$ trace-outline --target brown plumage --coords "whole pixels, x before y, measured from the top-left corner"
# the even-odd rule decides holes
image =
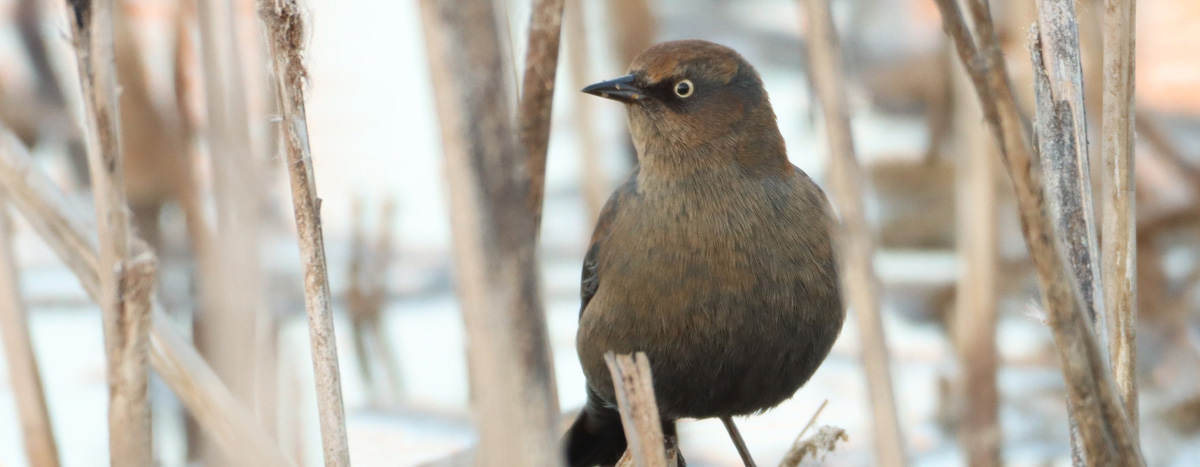
[[[605,352],[646,352],[651,363],[657,400],[668,437],[674,435],[674,420],[754,414],[771,408],[791,397],[825,359],[845,320],[830,235],[834,219],[824,193],[804,172],[790,164],[767,94],[755,69],[733,50],[711,43],[696,40],[661,43],[643,52],[631,66],[628,76],[590,86],[583,91],[625,103],[640,164],[610,199],[599,217],[583,267],[582,303],[577,342],[579,357],[588,382],[588,403],[565,439],[570,466],[613,465],[626,447],[610,376],[603,360]]]

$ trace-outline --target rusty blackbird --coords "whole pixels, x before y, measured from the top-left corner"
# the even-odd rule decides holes
[[[615,191],[599,216],[583,266],[577,350],[587,381],[587,404],[564,439],[569,466],[613,465],[627,448],[610,376],[603,357],[608,350],[624,354],[643,350],[648,355],[665,435],[674,438],[676,420],[683,418],[719,418],[760,413],[790,398],[816,372],[839,334],[845,319],[831,234],[836,219],[822,190],[801,170],[791,164],[759,73],[734,50],[705,41],[689,40],[656,44],[635,59],[626,76],[588,86],[584,92],[624,103],[639,163],[627,180]]]

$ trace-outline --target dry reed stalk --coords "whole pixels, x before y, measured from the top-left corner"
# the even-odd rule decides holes
[[[227,447],[232,460],[283,458],[267,434],[251,419],[246,417],[247,410],[235,399],[219,379],[206,377],[215,374],[193,347],[172,328],[169,322],[155,306],[150,321],[150,358],[156,369],[189,410],[220,445]],[[0,129],[0,189],[47,244],[73,273],[89,296],[98,301],[101,295],[96,239],[87,236],[87,224],[74,212],[65,197],[37,167],[24,147],[9,133]],[[272,462],[252,465],[293,465],[288,462]]]
[[[637,55],[654,44],[658,31],[657,21],[650,0],[610,0],[603,2],[607,7],[607,22],[604,28],[612,32],[607,36],[615,50],[619,69],[624,69],[632,64]],[[626,154],[630,165],[638,165],[638,155],[626,125],[620,125]]]
[[[13,248],[13,228],[8,211],[8,201],[0,194],[0,335],[8,369],[8,379],[11,385],[28,462],[31,467],[55,467],[59,465],[56,442],[53,434],[51,420],[48,413],[45,394],[27,319],[27,311],[21,298],[19,282],[19,274]]]
[[[147,466],[153,463],[149,405],[147,397],[148,375],[146,352],[146,328],[148,305],[127,300],[123,292],[126,286],[137,288],[145,285],[133,283],[145,278],[126,274],[132,264],[130,222],[124,191],[117,78],[114,59],[113,0],[69,0],[71,24],[84,104],[87,148],[99,239],[99,277],[101,285],[100,305],[104,330],[109,392],[108,418],[110,458],[113,465]]]
[[[183,404],[235,465],[252,466],[296,466],[294,462],[283,454],[269,435],[225,386],[220,379],[186,340],[174,330],[168,318],[160,312],[156,312],[153,317],[154,332],[151,337],[152,350],[151,354],[155,369],[170,385]]]
[[[347,269],[347,288],[345,292],[345,300],[346,312],[351,322],[351,334],[360,371],[373,400],[379,401],[368,345],[366,339],[367,330],[376,316],[373,314],[379,310],[371,301],[372,297],[366,294],[363,281],[367,249],[364,231],[364,221],[362,209],[362,197],[355,197],[351,209],[352,226],[351,231],[350,259]]]
[[[367,291],[378,310],[374,313],[376,319],[371,329],[376,353],[383,364],[391,391],[391,400],[398,401],[402,399],[405,393],[404,381],[392,341],[391,336],[387,331],[386,321],[383,312],[387,295],[387,273],[393,259],[394,251],[394,228],[397,209],[395,199],[389,198],[382,204],[378,225],[377,240],[374,248],[373,259],[368,275],[374,279]]]
[[[239,401],[256,412],[262,424],[275,433],[278,372],[276,366],[276,325],[265,295],[266,281],[259,255],[260,212],[262,203],[262,175],[249,133],[248,108],[244,91],[246,85],[242,68],[241,47],[237,45],[238,22],[230,0],[196,0],[203,88],[207,122],[206,133],[217,227],[213,242],[222,246],[208,251],[208,257],[198,261],[201,286],[201,303],[194,324],[194,342],[209,363]],[[193,452],[212,464],[222,463],[218,453],[199,441]]]
[[[306,27],[302,15],[300,0],[260,0],[258,5],[260,17],[265,25],[282,118],[281,127],[286,166],[289,175],[302,265],[304,273],[305,296],[323,448],[326,465],[346,466],[350,464],[329,283],[320,213],[320,200],[317,195],[307,128],[304,94],[307,73],[303,60],[303,49],[306,38]]]
[[[534,234],[536,238],[541,219],[545,182],[545,175],[555,81],[559,54],[564,0],[535,0],[532,5],[521,97],[518,109],[518,133],[522,148],[525,152],[530,183],[529,194],[529,204],[534,217]]]
[[[1038,26],[1040,48],[1032,48],[1036,110],[1035,129],[1038,135],[1036,150],[1040,156],[1049,210],[1059,235],[1066,240],[1059,248],[1064,248],[1072,272],[1081,291],[1086,313],[1091,319],[1100,342],[1106,342],[1105,312],[1098,261],[1099,257],[1087,140],[1087,121],[1085,116],[1082,73],[1077,23],[1073,2],[1066,0],[1040,0]]]
[[[629,66],[637,55],[653,44],[657,33],[657,22],[649,0],[613,0],[604,2],[608,7],[608,26],[612,33],[609,37],[615,44],[619,66],[623,68]]]
[[[861,170],[856,159],[844,89],[840,88],[844,81],[839,45],[828,0],[805,0],[809,28],[807,38],[812,84],[818,95],[823,110],[830,151],[830,190],[841,217],[838,248],[843,292],[858,319],[863,362],[866,374],[875,430],[876,460],[880,466],[899,466],[905,464],[903,441],[897,415],[890,374],[888,349],[881,316],[876,277],[873,266],[874,247],[871,229],[865,218]]]
[[[597,219],[610,194],[610,191],[598,150],[600,146],[596,136],[593,118],[593,98],[582,93],[571,93],[574,97],[574,121],[579,142],[579,152],[581,160],[580,177],[583,197],[591,220]],[[583,0],[573,0],[565,7],[565,15],[568,52],[568,63],[573,87],[580,89],[590,84],[590,49],[587,38],[587,30]]]
[[[348,267],[347,289],[345,293],[345,306],[353,327],[352,334],[361,372],[371,390],[373,401],[386,403],[398,401],[403,391],[399,367],[394,357],[390,336],[384,323],[383,309],[386,304],[386,278],[392,255],[393,226],[395,215],[395,201],[390,199],[382,205],[375,245],[369,246],[365,237],[361,198],[356,198],[352,206],[353,225],[351,235],[350,263]],[[386,400],[378,394],[371,354],[379,360],[387,374],[388,392]]]
[[[1109,355],[1116,383],[1121,395],[1135,438],[1138,431],[1138,413],[1136,327],[1137,323],[1136,234],[1135,171],[1133,155],[1135,113],[1134,109],[1135,19],[1136,0],[1105,0],[1103,39],[1104,82],[1102,131],[1103,175],[1103,204],[1101,253],[1105,302],[1108,308]]]
[[[200,57],[203,67],[204,102],[208,124],[206,131],[218,228],[213,243],[222,247],[208,251],[211,257],[198,261],[202,292],[194,330],[196,344],[205,358],[241,403],[256,410],[265,401],[275,400],[274,395],[255,397],[259,378],[277,378],[273,368],[263,367],[264,351],[274,351],[274,331],[268,314],[269,306],[263,294],[265,283],[262,268],[258,261],[259,171],[252,151],[242,75],[239,48],[234,46],[236,22],[229,0],[196,0],[199,23]],[[199,453],[211,463],[220,463],[209,449],[200,446]],[[268,407],[264,407],[262,422],[267,426],[274,424]],[[247,352],[254,358],[246,359]]]
[[[1092,455],[1088,458],[1099,465],[1144,465],[1137,443],[1133,440],[1110,374],[1084,309],[1078,286],[1066,268],[1066,259],[1060,249],[1043,199],[1041,179],[1034,169],[1026,136],[1014,98],[986,0],[968,0],[978,42],[969,31],[956,0],[936,0],[948,35],[954,39],[960,59],[966,67],[983,108],[986,120],[999,144],[1000,152],[1014,186],[1024,235],[1042,285],[1043,301],[1059,353],[1069,401],[1077,416],[1085,443]]]
[[[606,353],[604,358],[611,374],[618,407],[628,446],[628,453],[637,467],[667,467],[668,462],[664,449],[665,442],[660,415],[655,398],[650,365],[645,353],[615,355],[612,351]]]
[[[978,100],[973,97],[969,81],[960,64],[956,64],[954,86],[959,141],[958,146],[958,256],[963,267],[957,287],[953,336],[959,355],[960,380],[958,386],[965,403],[962,407],[959,441],[965,452],[967,465],[982,467],[1001,466],[1001,430],[999,424],[999,397],[997,385],[997,368],[998,360],[996,347],[998,242],[995,146],[989,141]]]
[[[561,463],[555,432],[559,411],[537,268],[535,244],[537,226],[528,209],[530,174],[518,142],[511,116],[511,88],[507,86],[508,52],[502,49],[493,2],[486,0],[423,0],[420,4],[445,154],[452,206],[451,213],[460,298],[468,337],[468,362],[479,437],[476,460],[482,465],[557,465]]]

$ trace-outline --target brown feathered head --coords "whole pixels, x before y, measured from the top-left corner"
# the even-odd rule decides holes
[[[628,111],[631,132],[640,154],[653,156],[694,152],[698,150],[714,151],[732,156],[749,139],[769,143],[770,148],[782,154],[782,142],[767,95],[757,71],[740,55],[730,48],[702,40],[682,40],[658,44],[647,49],[634,60],[627,75],[585,87],[583,92],[625,103]]]

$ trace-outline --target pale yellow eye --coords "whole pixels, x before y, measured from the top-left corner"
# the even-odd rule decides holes
[[[682,98],[686,98],[692,95],[694,91],[694,85],[689,79],[685,79],[678,82],[674,87],[674,91],[678,96]]]

